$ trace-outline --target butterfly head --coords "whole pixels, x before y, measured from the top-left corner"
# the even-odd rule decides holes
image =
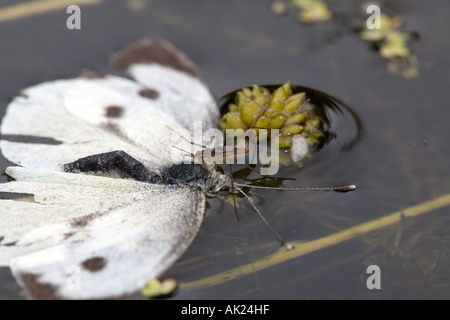
[[[232,180],[230,176],[225,174],[217,167],[212,167],[214,168],[208,169],[209,173],[203,187],[203,191],[209,196],[214,196],[220,192],[229,192],[232,187]]]

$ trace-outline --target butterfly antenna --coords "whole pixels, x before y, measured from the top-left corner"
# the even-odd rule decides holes
[[[176,146],[172,146],[172,147],[177,149],[185,153],[191,157],[193,160],[194,158],[196,156],[191,153]]]
[[[238,214],[236,201],[236,197],[233,196],[232,199],[233,197],[233,202],[235,215],[238,222],[240,221],[239,215]]]
[[[261,173],[259,173],[261,172],[252,167],[244,163],[243,165],[247,168],[254,172],[260,176],[262,177]]]
[[[244,191],[237,187],[234,187],[247,199],[253,208],[257,213],[259,216],[263,221],[275,235],[282,246],[289,250],[293,248],[291,244],[290,243],[286,243],[282,236],[277,232],[274,228],[266,219],[259,210],[253,203],[250,198]]]
[[[182,135],[175,131],[174,129],[167,125],[164,125],[169,129],[170,129],[181,138],[187,142],[188,142],[192,145],[198,146],[203,148],[203,149],[207,148],[207,146],[200,144],[194,142]]]
[[[230,171],[231,189],[231,194],[234,195],[234,182],[232,170],[232,166],[230,163],[229,167]],[[238,222],[240,221],[237,209],[236,198],[237,197],[233,196],[233,202],[235,214],[236,218]]]
[[[236,186],[242,187],[246,187],[254,189],[267,189],[271,190],[288,191],[326,191],[345,192],[352,191],[356,189],[356,185],[349,185],[333,187],[297,187],[287,188],[279,187],[257,186],[235,183]]]

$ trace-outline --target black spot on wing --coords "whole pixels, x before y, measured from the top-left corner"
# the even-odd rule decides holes
[[[130,139],[121,131],[119,126],[118,125],[118,124],[112,122],[108,122],[102,125],[102,127],[106,130],[117,136],[126,141],[132,144],[134,144],[134,142]]]
[[[92,155],[77,160],[71,163],[65,164],[63,166],[65,172],[79,173],[80,172],[92,173],[100,175],[113,176],[118,176],[124,179],[128,179],[131,178],[138,181],[147,182],[148,180],[149,173],[143,164],[122,150],[117,150],[115,151]]]
[[[0,236],[0,246],[13,246],[18,242],[16,241],[15,241],[7,243],[3,243],[1,242],[5,239],[4,236]]]
[[[110,122],[107,122],[107,123],[103,125],[104,129],[116,135],[125,139],[126,138],[121,131],[118,125],[114,123]]]
[[[21,135],[9,134],[5,134],[0,136],[0,139],[3,140],[13,142],[25,143],[40,144],[53,145],[57,145],[62,144],[62,142],[52,138],[43,137],[39,137],[30,135]]]
[[[32,194],[25,193],[7,192],[0,192],[0,200],[18,200],[31,201],[34,199],[34,195]],[[8,179],[9,177],[11,181],[14,181],[14,179],[13,179],[8,176]]]
[[[24,288],[25,288],[30,299],[39,300],[50,300],[61,299],[61,297],[57,295],[57,288],[49,284],[43,283],[39,281],[41,275],[37,274],[27,273],[20,273],[16,276],[18,276],[19,280]]]
[[[107,77],[102,73],[96,71],[90,70],[84,70],[81,75],[83,78],[90,79],[102,79]]]
[[[78,218],[74,218],[70,220],[70,225],[71,227],[76,229],[83,228],[87,226],[93,221],[97,218],[101,217],[103,214],[104,213],[97,212]]]
[[[146,89],[142,89],[139,91],[139,95],[146,98],[151,99],[153,100],[158,98],[159,96],[159,92],[153,89],[147,88]]]
[[[81,266],[86,270],[92,272],[96,272],[100,271],[106,267],[107,261],[102,257],[93,257],[82,262]]]
[[[18,242],[16,241],[14,241],[12,242],[7,243],[1,245],[5,246],[13,246]]]
[[[154,63],[166,66],[186,73],[203,81],[203,77],[195,63],[191,60],[182,52],[168,42],[163,40],[155,40],[147,38],[139,41],[114,55],[110,59],[110,63],[114,66],[120,69],[125,70],[134,64],[143,63]]]
[[[112,105],[114,106],[109,106],[105,108],[105,116],[109,118],[120,118],[123,116],[124,112],[124,108],[120,106]]]
[[[66,240],[70,238],[74,235],[75,235],[75,232],[67,232],[69,233],[65,233],[64,236],[64,240]]]

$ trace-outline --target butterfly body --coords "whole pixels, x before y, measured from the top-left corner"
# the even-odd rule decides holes
[[[222,173],[213,165],[189,163],[181,163],[172,165],[161,169],[159,173],[155,172],[149,172],[144,165],[122,150],[89,156],[64,165],[64,172],[103,175],[107,176],[113,174],[123,179],[131,178],[138,181],[156,184],[168,185],[172,185],[180,187],[188,187],[196,191],[201,191],[208,195],[213,196],[221,191],[228,191],[231,187],[231,180],[229,176]]]

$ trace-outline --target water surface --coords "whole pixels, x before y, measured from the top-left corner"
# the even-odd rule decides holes
[[[53,79],[77,76],[83,68],[112,72],[106,61],[109,55],[125,45],[145,36],[167,38],[199,64],[214,95],[218,98],[230,91],[254,84],[290,82],[323,91],[343,101],[357,113],[364,125],[363,134],[351,148],[319,152],[299,170],[285,172],[292,180],[284,182],[286,186],[319,186],[356,184],[359,189],[350,193],[301,193],[266,191],[253,191],[255,202],[273,225],[287,240],[308,242],[437,198],[450,192],[449,103],[449,49],[450,7],[442,0],[429,5],[426,1],[391,1],[380,9],[403,16],[407,29],[419,31],[420,40],[411,45],[419,59],[420,73],[418,78],[409,80],[390,74],[383,59],[353,32],[354,21],[366,19],[357,9],[364,1],[336,1],[332,8],[342,15],[330,22],[306,27],[297,22],[293,13],[279,17],[269,11],[270,1],[153,1],[108,1],[98,6],[82,6],[82,30],[67,30],[65,10],[22,18],[0,23],[1,48],[0,53],[0,116],[8,103],[24,87]],[[202,229],[190,249],[165,276],[177,278],[181,285],[173,299],[413,299],[450,299],[449,258],[449,206],[443,207],[415,218],[405,218],[402,222],[220,284],[210,283],[204,288],[186,288],[194,281],[253,263],[280,249],[273,235],[255,214],[244,209],[240,210],[238,223],[232,206],[219,199],[211,199]],[[7,269],[0,269],[0,297],[10,299],[20,298],[19,290]],[[366,268],[372,264],[379,265],[382,273],[382,289],[368,291]],[[0,156],[0,170],[10,164]],[[2,6],[10,5],[13,1],[3,1]]]

